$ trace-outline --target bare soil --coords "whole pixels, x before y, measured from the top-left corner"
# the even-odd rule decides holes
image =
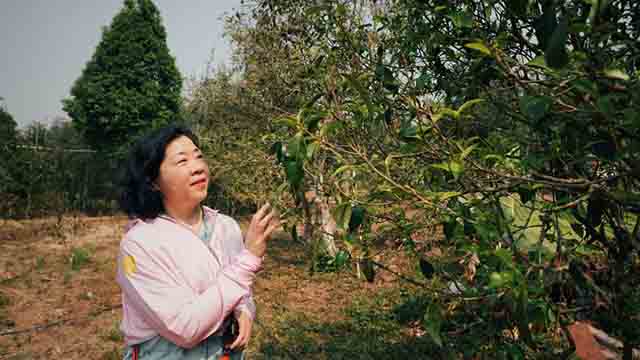
[[[121,316],[119,287],[115,281],[116,257],[126,219],[121,217],[90,218],[78,216],[24,221],[0,221],[0,359],[120,359],[123,342],[118,327]],[[255,298],[259,311],[258,318],[253,328],[253,336],[247,351],[247,358],[316,358],[308,355],[297,357],[293,352],[305,350],[289,344],[299,335],[305,342],[326,341],[313,335],[313,324],[331,324],[344,320],[345,314],[353,299],[370,297],[393,284],[389,277],[379,276],[374,283],[367,283],[355,277],[352,272],[311,274],[308,256],[302,246],[280,233],[273,239],[264,269],[255,285]],[[300,327],[300,332],[282,328],[284,324]],[[395,268],[406,267],[396,264]]]

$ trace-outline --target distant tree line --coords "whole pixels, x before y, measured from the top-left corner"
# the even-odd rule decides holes
[[[2,130],[2,150],[0,154],[0,218],[25,218],[56,215],[77,212],[93,215],[112,213],[115,209],[113,181],[106,170],[111,165],[97,152],[89,148],[70,121],[63,118],[56,119],[50,126],[35,122],[23,129],[18,129],[15,122],[7,109],[3,108],[0,112],[0,122]]]

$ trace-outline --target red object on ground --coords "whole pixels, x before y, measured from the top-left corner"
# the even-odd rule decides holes
[[[570,333],[576,348],[576,353],[580,359],[587,360],[607,360],[607,358],[604,354],[604,349],[597,341],[589,329],[589,324],[582,322],[577,322],[567,327]]]

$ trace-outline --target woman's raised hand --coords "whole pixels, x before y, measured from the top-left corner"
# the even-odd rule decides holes
[[[280,220],[275,210],[271,209],[271,205],[267,203],[260,208],[253,217],[246,234],[245,243],[246,248],[253,254],[258,257],[261,257],[266,253],[267,241],[274,230],[280,226]]]

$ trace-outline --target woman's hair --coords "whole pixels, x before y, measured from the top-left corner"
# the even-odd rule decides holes
[[[198,146],[198,139],[189,128],[179,125],[170,125],[159,129],[137,141],[133,147],[126,162],[121,184],[122,189],[119,200],[121,209],[131,218],[151,219],[156,217],[161,213],[165,211],[162,199],[162,194],[154,184],[160,172],[160,166],[165,156],[165,150],[172,141],[181,136],[186,136]]]

